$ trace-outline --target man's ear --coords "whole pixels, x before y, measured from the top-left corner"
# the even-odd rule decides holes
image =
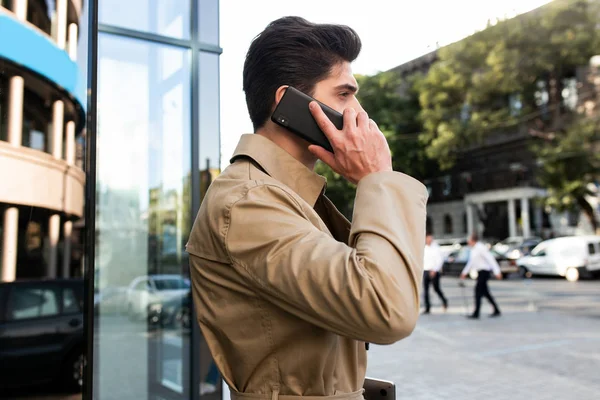
[[[290,85],[281,85],[277,90],[275,94],[275,107],[279,103],[285,92],[289,86]]]

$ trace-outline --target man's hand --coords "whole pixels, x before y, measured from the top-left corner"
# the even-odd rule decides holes
[[[316,102],[311,102],[309,108],[318,125],[329,140],[334,150],[334,154],[319,146],[311,145],[308,149],[316,156],[349,181],[356,184],[364,177],[375,172],[392,171],[392,164],[390,150],[386,140],[374,121],[369,119],[367,113],[363,111],[357,112],[351,108],[345,109],[343,115],[344,121],[343,130],[338,130],[328,118]]]
[[[432,270],[432,271],[429,272],[430,279],[431,278],[435,278],[435,277],[437,273],[437,272]]]
[[[465,280],[466,278],[466,274],[461,274],[460,277],[461,280]]]
[[[502,274],[497,274],[495,275],[496,279],[501,280],[503,279]]]

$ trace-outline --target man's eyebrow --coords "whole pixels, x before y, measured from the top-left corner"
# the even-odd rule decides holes
[[[359,89],[358,86],[357,86],[350,84],[341,84],[343,85],[339,85],[334,88],[336,90],[340,90],[344,89],[353,93],[357,93]]]

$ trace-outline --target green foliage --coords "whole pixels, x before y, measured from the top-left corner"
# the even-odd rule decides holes
[[[562,0],[520,17],[501,22],[439,51],[439,59],[432,67],[421,85],[420,98],[424,131],[421,140],[427,147],[427,155],[438,161],[443,169],[451,168],[454,164],[458,153],[466,146],[480,142],[489,134],[514,127],[521,123],[530,123],[547,130],[562,126],[563,121],[560,109],[561,77],[573,73],[577,66],[586,65],[590,57],[598,52],[600,40],[596,26],[600,16],[598,2],[590,2],[583,0]],[[544,82],[550,93],[548,108],[554,111],[549,122],[535,116],[539,109],[536,99],[539,82]],[[509,100],[513,96],[520,99],[521,108],[511,108]]]

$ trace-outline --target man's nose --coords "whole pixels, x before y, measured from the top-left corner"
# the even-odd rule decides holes
[[[360,103],[356,97],[355,96],[352,107],[357,113],[365,111]]]

